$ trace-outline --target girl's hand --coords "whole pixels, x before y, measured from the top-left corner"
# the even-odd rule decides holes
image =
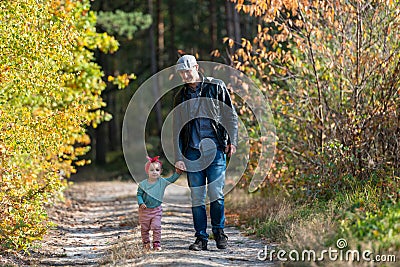
[[[143,210],[147,208],[147,207],[144,203],[140,205],[139,208],[139,209]]]

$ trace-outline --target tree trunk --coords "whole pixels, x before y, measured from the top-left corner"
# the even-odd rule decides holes
[[[121,129],[122,125],[121,120],[121,113],[120,106],[122,105],[122,101],[120,101],[121,91],[116,91],[118,92],[110,92],[108,96],[109,98],[107,105],[108,105],[108,110],[112,113],[113,119],[107,123],[109,127],[108,126],[109,150],[112,151],[116,151],[120,149],[121,149]]]
[[[95,144],[96,142],[95,148],[96,146],[96,164],[101,165],[107,164],[106,163],[107,143],[107,137],[106,139],[107,131],[107,126],[105,123],[101,123],[96,129],[96,137]]]
[[[175,63],[178,57],[175,45],[175,12],[174,14],[175,6],[175,0],[169,0],[168,3],[168,11],[170,23],[169,28],[169,38],[170,42],[169,47],[169,59],[170,63]]]
[[[95,131],[94,138],[96,140],[92,140],[95,144],[95,163],[100,165],[106,163],[107,143],[108,140],[107,135],[107,129],[108,125],[106,125],[106,122],[102,122],[99,126],[93,130]],[[107,67],[108,65],[108,61],[105,55],[101,53],[98,53],[96,58],[97,58],[98,63],[102,68],[106,77],[107,76],[111,73]],[[103,92],[102,96],[103,100],[107,103],[107,95]]]
[[[239,47],[241,43],[241,36],[240,19],[239,14],[235,8],[234,4],[232,9],[233,15],[233,21],[234,29],[235,45],[235,49],[236,51]]]
[[[151,55],[151,73],[153,74],[157,73],[157,59],[155,43],[155,30],[154,23],[152,23],[150,27],[149,36]],[[161,133],[162,123],[161,103],[159,102],[158,102],[155,107],[157,121],[158,133]],[[158,82],[154,80],[152,88],[155,100],[160,95],[159,92]],[[149,10],[149,14],[153,17],[153,2],[152,0],[148,0]]]
[[[158,50],[157,54],[158,56],[158,68],[160,69],[164,67],[165,61],[165,57],[164,55],[165,51],[164,42],[165,44],[164,35],[164,17],[162,11],[162,2],[161,0],[157,0],[157,11],[156,9],[157,15],[157,34],[158,40],[157,38]]]
[[[106,164],[106,156],[108,149],[107,150],[108,142],[108,137],[107,139],[108,133],[108,127],[107,122],[101,122],[95,129],[95,153],[96,157],[95,159],[95,163],[99,165],[103,165]],[[107,95],[102,95],[103,100],[107,103],[108,99]],[[101,56],[102,59],[105,56]]]
[[[235,40],[235,35],[233,19],[233,3],[227,1],[225,7],[226,5],[226,26],[227,34],[229,38]],[[233,48],[228,47],[228,51],[230,55],[234,52]]]
[[[209,4],[209,8],[211,17],[210,24],[211,45],[211,50],[215,50],[217,47],[217,21],[216,4],[216,0],[210,0]]]

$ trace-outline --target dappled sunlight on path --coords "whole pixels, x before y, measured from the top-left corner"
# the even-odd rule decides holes
[[[191,211],[188,205],[190,200],[187,187],[167,187],[163,206],[162,233],[162,251],[158,252],[151,251],[146,253],[141,249],[140,229],[137,221],[136,184],[129,182],[109,181],[111,182],[85,182],[73,184],[67,191],[65,203],[59,203],[50,213],[50,217],[57,223],[57,227],[49,232],[43,241],[41,247],[33,251],[29,260],[30,264],[42,266],[73,266],[77,265],[96,266],[216,266],[271,266],[272,263],[257,260],[257,253],[265,246],[259,241],[250,239],[244,236],[234,227],[227,227],[225,231],[229,237],[229,248],[225,250],[217,249],[214,240],[209,241],[209,250],[197,252],[189,251],[188,247],[194,240]]]

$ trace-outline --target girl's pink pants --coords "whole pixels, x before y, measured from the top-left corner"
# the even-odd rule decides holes
[[[160,244],[161,238],[161,227],[162,209],[161,205],[155,208],[147,208],[143,210],[139,209],[139,222],[141,226],[141,235],[143,244],[151,243],[150,242],[150,230],[154,231],[153,232],[153,244],[156,243]]]

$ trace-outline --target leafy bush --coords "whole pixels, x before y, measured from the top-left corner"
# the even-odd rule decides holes
[[[236,1],[238,9],[255,16],[259,16],[263,19],[258,28],[258,33],[252,41],[243,40],[242,46],[232,57],[235,66],[262,84],[261,88],[271,101],[271,108],[274,113],[278,142],[273,171],[268,177],[268,184],[296,193],[304,193],[303,198],[316,197],[330,199],[339,191],[349,189],[347,182],[348,176],[362,182],[371,178],[374,173],[382,173],[377,177],[399,182],[396,178],[400,176],[400,147],[397,142],[400,138],[398,114],[400,107],[400,42],[400,19],[398,15],[399,2],[393,1],[336,1],[296,1],[276,2],[270,4],[265,1],[259,1],[253,4],[246,4],[242,1]],[[253,146],[250,153],[257,154],[257,146]],[[375,180],[377,185],[388,182]],[[235,43],[231,40],[226,40],[230,46]],[[250,123],[248,128],[255,129]],[[251,118],[245,121],[253,122]]]
[[[98,48],[104,52],[114,52],[118,47],[117,41],[105,34],[97,34],[94,27],[96,19],[93,13],[89,11],[89,0],[78,1],[62,0],[45,1],[23,0],[0,1],[0,102],[0,251],[9,250],[26,250],[33,241],[41,239],[50,224],[47,218],[45,206],[53,201],[66,185],[65,178],[74,172],[73,161],[77,165],[85,164],[85,161],[76,161],[78,157],[88,151],[89,138],[84,127],[91,124],[95,126],[108,116],[100,108],[106,105],[99,96],[105,87],[100,68],[94,61],[93,50]]]
[[[400,32],[399,1],[346,1],[342,0],[326,1],[262,1],[254,2],[236,1],[236,8],[252,16],[260,16],[258,34],[251,40],[242,39],[242,45],[232,57],[233,65],[253,78],[270,100],[278,139],[274,162],[263,186],[285,195],[294,202],[293,211],[308,203],[307,209],[313,216],[299,216],[294,228],[289,227],[294,221],[290,220],[291,214],[278,220],[271,216],[252,214],[259,219],[243,218],[255,229],[254,233],[267,233],[286,243],[287,247],[324,248],[333,244],[341,236],[360,245],[371,240],[376,248],[399,249],[399,235],[400,159],[400,122],[398,114],[400,107]],[[255,131],[254,118],[250,110],[238,103],[240,113],[250,131]],[[258,158],[260,147],[255,144],[250,149],[251,157]],[[250,159],[250,172],[255,169],[257,161]],[[329,212],[321,211],[314,203],[321,203]],[[227,44],[232,47],[236,43],[226,37]],[[276,234],[285,230],[286,239]],[[241,181],[248,184],[246,178],[252,176],[251,172]],[[256,207],[262,207],[264,202],[260,200]]]
[[[400,202],[394,200],[396,199],[383,198],[380,190],[369,185],[364,188],[355,190],[344,199],[338,198],[338,202],[341,203],[343,208],[341,218],[341,230],[351,239],[356,239],[359,243],[368,242],[373,242],[376,250],[381,249],[396,248],[400,248]]]

